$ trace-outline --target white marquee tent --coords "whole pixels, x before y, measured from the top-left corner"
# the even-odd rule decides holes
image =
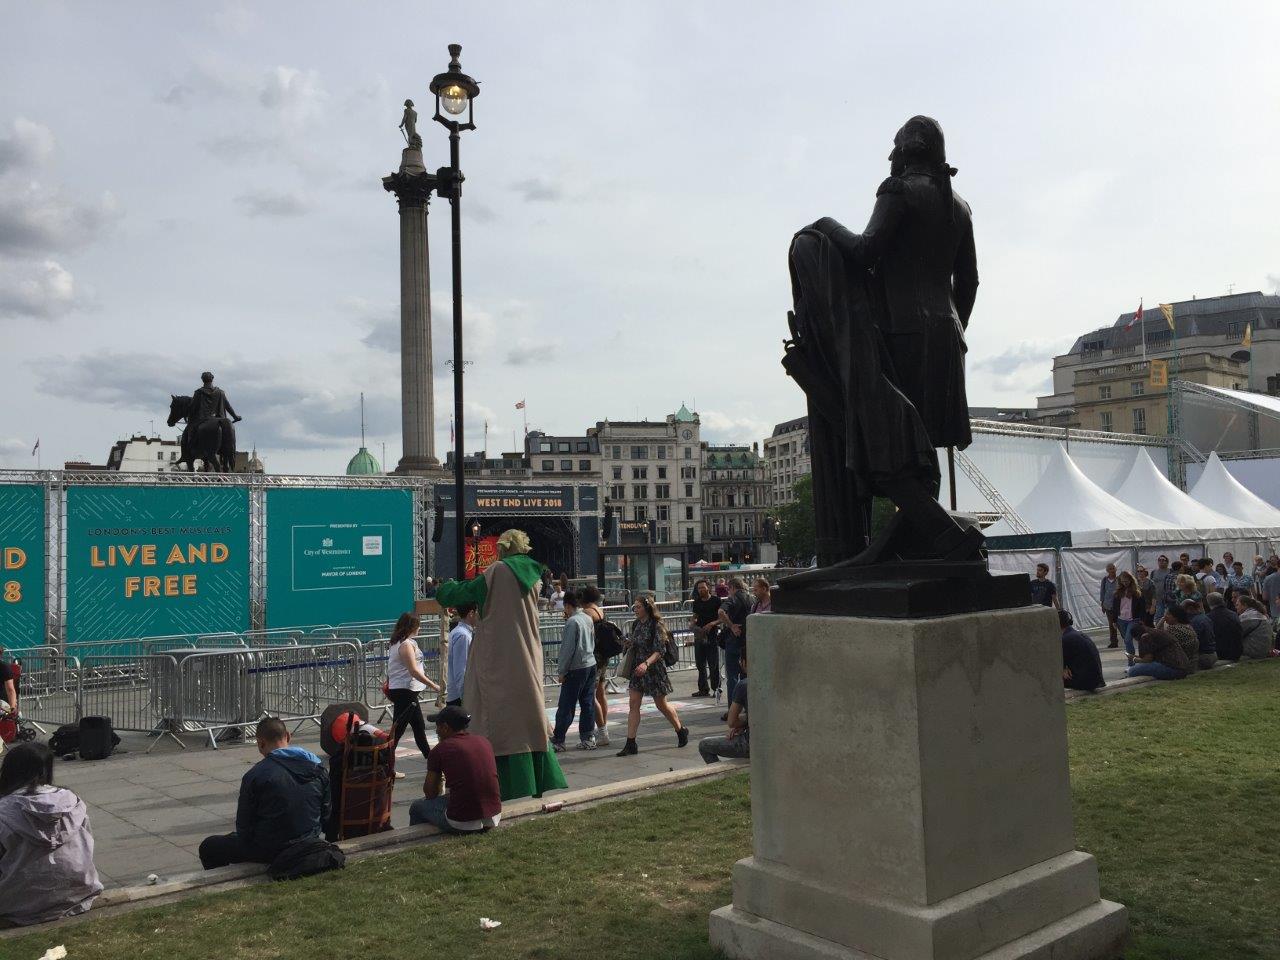
[[[1280,528],[1268,518],[1277,511],[1268,507],[1268,514],[1261,515],[1256,512],[1229,515],[1210,506],[1228,502],[1216,497],[1197,498],[1182,491],[1159,470],[1144,449],[1139,448],[1127,477],[1115,492],[1116,497],[1173,526],[1193,529],[1199,539],[1218,541],[1227,540],[1232,541],[1271,537],[1280,534]]]
[[[1215,452],[1210,455],[1199,478],[1190,492],[1190,497],[1201,503],[1212,504],[1222,512],[1248,519],[1253,523],[1271,528],[1280,527],[1280,511],[1251,492],[1232,476]]]
[[[1187,542],[1199,539],[1195,530],[1184,525],[1179,527],[1135,507],[1109,494],[1085,475],[1070,457],[1062,445],[1058,443],[1042,476],[1023,501],[1015,507],[1016,512],[1035,533],[1068,531],[1075,546],[1133,544],[1157,542]],[[1011,535],[1017,532],[1003,519],[984,531],[989,536]]]

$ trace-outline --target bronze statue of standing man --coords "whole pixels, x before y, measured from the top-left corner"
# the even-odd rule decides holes
[[[937,501],[940,479],[937,448],[965,448],[971,441],[964,375],[965,332],[976,297],[978,278],[970,206],[953,193],[942,130],[934,119],[916,115],[898,131],[890,157],[891,174],[878,189],[871,218],[861,235],[826,217],[799,232],[792,241],[790,262],[795,308],[790,317],[793,339],[787,342],[784,366],[806,393],[809,406],[819,569],[782,581],[790,589],[845,578],[874,579],[876,566],[910,564],[918,571],[921,563],[946,563],[949,577],[959,570],[985,568],[981,532],[954,520]],[[869,544],[871,496],[889,497],[899,509],[886,531]]]

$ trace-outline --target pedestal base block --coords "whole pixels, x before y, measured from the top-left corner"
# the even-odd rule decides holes
[[[978,956],[972,960],[1107,960],[1121,955],[1127,938],[1127,908],[1109,901],[1098,902],[1046,927]],[[710,943],[733,960],[891,960],[853,948],[726,906],[711,913]]]
[[[731,957],[758,960],[1102,960],[1120,955],[1128,927],[1125,907],[1101,900],[1095,858],[1074,849],[1059,635],[1053,610],[1024,606],[918,619],[816,616],[778,613],[750,617],[748,627],[754,855],[733,868],[733,904],[711,914],[711,942]]]

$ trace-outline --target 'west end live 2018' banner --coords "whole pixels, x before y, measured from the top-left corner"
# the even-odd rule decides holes
[[[0,485],[0,646],[12,649],[45,645],[45,523],[44,487],[34,485],[7,485]]]
[[[243,488],[129,486],[125,487],[71,487],[67,492],[66,538],[67,606],[66,642],[70,643],[182,634],[246,631],[249,627],[249,492]]]

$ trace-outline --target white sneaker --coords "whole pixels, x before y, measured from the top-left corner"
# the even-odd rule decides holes
[[[610,743],[610,739],[607,726],[596,727],[595,736],[595,743],[597,747],[607,747]]]
[[[395,771],[394,778],[397,780],[401,780],[406,779],[406,774],[400,771]]]
[[[553,751],[558,754],[566,752],[566,748],[565,744],[552,741],[551,744]]]
[[[578,749],[581,750],[593,751],[597,749],[597,742],[593,739],[588,740],[582,740],[579,742]]]

